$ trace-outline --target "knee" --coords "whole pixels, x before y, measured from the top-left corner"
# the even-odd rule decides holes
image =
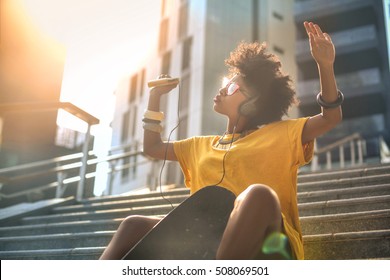
[[[264,200],[279,200],[278,196],[275,191],[266,185],[258,184],[254,184],[249,186],[246,190],[242,192],[243,197],[248,198],[259,200],[259,199]]]
[[[146,217],[138,215],[132,215],[134,216],[129,216],[124,219],[121,223],[119,227],[121,229],[131,230],[132,229],[137,229],[147,227],[149,223],[148,222]]]
[[[275,191],[268,186],[267,185],[259,184],[254,184],[249,186],[246,190],[237,197],[238,202],[243,201],[254,201],[252,202],[259,204],[261,201],[261,204],[270,204],[277,205],[279,208],[279,199]]]

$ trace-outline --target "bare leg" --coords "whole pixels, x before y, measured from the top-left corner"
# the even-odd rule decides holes
[[[101,260],[106,259],[120,259],[150,230],[161,220],[159,218],[142,216],[129,216],[122,221],[117,231],[114,235],[112,239],[103,253],[100,258]]]
[[[275,192],[267,186],[263,185],[251,185],[242,193],[236,199],[234,208],[232,212],[223,235],[220,245],[217,252],[217,259],[252,259],[259,255],[264,241],[270,232],[280,232],[282,225],[281,213],[279,200]]]

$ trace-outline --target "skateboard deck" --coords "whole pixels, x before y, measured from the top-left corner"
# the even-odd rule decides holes
[[[125,260],[168,260],[172,259],[183,260],[190,260],[215,259],[217,250],[229,217],[234,205],[235,195],[227,189],[221,187],[211,186],[202,189],[198,191],[184,201],[172,211],[164,218],[131,249],[122,259]]]

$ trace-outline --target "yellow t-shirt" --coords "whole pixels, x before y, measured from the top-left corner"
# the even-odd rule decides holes
[[[308,118],[278,121],[264,126],[244,137],[233,142],[225,158],[225,175],[223,181],[217,185],[229,189],[237,196],[252,184],[265,184],[272,188],[277,194],[280,201],[285,233],[289,239],[292,251],[297,259],[303,259],[304,255],[298,209],[297,196],[297,173],[299,166],[306,164],[311,160],[313,153],[313,141],[303,147],[301,140],[302,130]],[[216,146],[221,136],[200,136],[174,142],[174,150],[185,177],[185,184],[193,193],[204,187],[217,184],[223,177],[223,159],[230,144]]]

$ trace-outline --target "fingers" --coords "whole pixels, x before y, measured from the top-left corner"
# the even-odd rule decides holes
[[[331,42],[332,42],[332,40],[329,34],[328,33],[324,33],[325,39]]]
[[[310,37],[310,33],[311,34],[320,38],[326,38],[319,25],[315,24],[314,23],[305,21],[304,24],[304,26],[309,37]]]
[[[314,24],[313,25],[317,35],[318,36],[321,38],[324,38],[324,35],[320,27],[318,26],[320,25]]]
[[[171,76],[166,74],[160,74],[158,77],[158,79],[165,78],[171,78]]]
[[[306,20],[304,23],[304,26],[308,36],[310,37],[311,29],[311,28],[308,22]]]

